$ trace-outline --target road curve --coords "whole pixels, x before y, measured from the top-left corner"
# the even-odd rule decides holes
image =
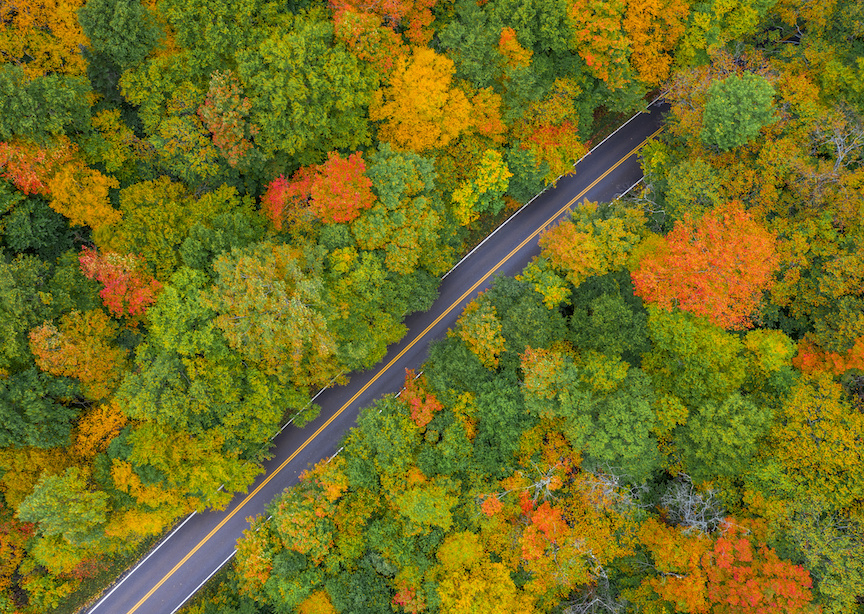
[[[577,174],[560,179],[555,188],[545,191],[513,216],[446,275],[441,284],[438,298],[429,311],[407,317],[408,333],[401,342],[391,347],[383,361],[368,371],[352,374],[349,385],[325,389],[315,400],[323,408],[319,417],[301,430],[289,425],[275,439],[274,457],[246,494],[238,494],[224,511],[210,511],[189,516],[135,567],[116,583],[86,612],[94,614],[174,614],[234,553],[235,543],[249,524],[247,518],[264,513],[268,503],[285,488],[294,484],[302,470],[337,451],[343,436],[355,423],[359,408],[370,405],[375,398],[401,389],[406,368],[419,368],[425,359],[429,342],[442,336],[455,322],[465,305],[478,293],[488,287],[495,275],[516,276],[539,250],[537,239],[540,233],[566,214],[568,208],[586,199],[593,201],[610,201],[642,179],[637,153],[647,140],[658,133],[665,106],[655,103],[645,112],[636,115],[582,159],[576,166]]]

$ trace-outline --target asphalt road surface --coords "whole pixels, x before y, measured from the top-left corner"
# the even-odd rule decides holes
[[[639,113],[577,163],[576,174],[560,179],[555,188],[545,191],[515,214],[446,275],[440,287],[440,295],[428,312],[411,315],[406,321],[409,331],[401,342],[391,347],[383,362],[368,371],[352,374],[348,385],[324,390],[315,400],[322,408],[320,416],[301,430],[289,425],[275,438],[274,456],[247,494],[238,494],[225,510],[205,512],[188,517],[152,551],[104,594],[87,612],[95,614],[173,614],[223,565],[233,558],[235,543],[248,526],[247,518],[264,513],[269,502],[285,488],[296,483],[299,474],[313,464],[336,453],[347,430],[354,425],[358,411],[382,395],[400,390],[406,368],[419,369],[425,359],[429,342],[442,337],[455,322],[465,305],[499,275],[516,276],[539,250],[537,236],[584,199],[603,202],[617,198],[642,178],[637,153],[647,140],[658,133],[664,106],[656,102],[645,113]]]

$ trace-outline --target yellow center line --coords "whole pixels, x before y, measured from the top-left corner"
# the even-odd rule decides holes
[[[545,229],[575,203],[626,160],[636,153],[650,140],[661,132],[662,128],[656,131],[619,160],[554,214],[541,226],[525,239],[468,289],[379,371],[337,411],[250,493],[179,562],[144,596],[126,614],[132,614],[204,545],[301,452],[314,440],[361,395],[437,325],[445,317],[458,306],[516,253]]]

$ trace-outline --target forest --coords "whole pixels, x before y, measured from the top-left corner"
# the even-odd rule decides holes
[[[855,0],[21,0],[0,7],[0,613],[39,614],[69,606],[112,561],[132,556],[190,511],[223,507],[259,474],[273,433],[291,416],[300,426],[317,413],[312,394],[376,363],[405,332],[403,318],[432,304],[439,280],[481,231],[566,174],[615,118],[625,118],[660,93],[670,105],[664,132],[641,151],[645,180],[639,192],[613,203],[586,203],[541,237],[542,253],[516,278],[501,278],[469,305],[420,373],[406,373],[405,390],[364,409],[341,454],[308,470],[239,541],[236,565],[188,611],[198,614],[459,612],[853,614],[864,610],[864,5]]]

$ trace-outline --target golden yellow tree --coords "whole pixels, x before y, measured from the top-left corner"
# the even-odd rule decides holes
[[[632,50],[630,61],[631,65],[637,72],[640,80],[649,85],[657,85],[669,76],[673,60],[672,53],[678,41],[684,33],[687,19],[690,12],[690,0],[628,0],[623,25],[629,37]]]
[[[0,5],[0,54],[2,61],[20,65],[30,77],[41,76],[50,73],[81,75],[86,71],[86,63],[81,53],[81,47],[87,45],[87,40],[78,22],[76,11],[84,5],[84,0],[41,0],[22,2],[5,2]]]
[[[471,125],[471,105],[467,97],[460,89],[452,87],[455,65],[450,59],[428,48],[414,48],[411,57],[400,58],[387,86],[375,92],[369,111],[371,120],[383,122],[379,134],[380,138],[400,148],[418,152],[445,146]]]

